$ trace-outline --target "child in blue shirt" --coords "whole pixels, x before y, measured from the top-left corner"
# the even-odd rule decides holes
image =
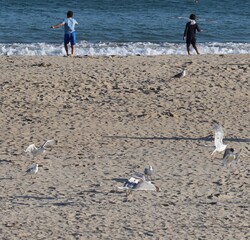
[[[71,44],[71,52],[73,57],[75,54],[76,35],[75,29],[75,25],[79,24],[78,23],[73,17],[73,13],[72,11],[68,11],[67,14],[67,18],[61,23],[57,24],[53,26],[50,27],[53,28],[57,28],[63,26],[64,26],[65,33],[64,36],[64,45],[67,57],[68,55],[69,57],[68,48],[69,41]]]

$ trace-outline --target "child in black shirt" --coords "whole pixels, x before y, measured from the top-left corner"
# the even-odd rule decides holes
[[[192,45],[195,50],[197,54],[200,54],[196,46],[196,29],[199,33],[201,31],[197,23],[196,22],[196,16],[193,14],[190,15],[190,20],[186,25],[184,33],[183,40],[187,39],[186,40],[186,42],[188,55],[190,55],[190,46],[192,43]]]

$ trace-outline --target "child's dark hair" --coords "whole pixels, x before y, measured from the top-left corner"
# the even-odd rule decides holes
[[[191,14],[189,18],[192,20],[196,20],[196,15],[195,14]]]
[[[69,18],[73,17],[73,12],[72,11],[68,11],[67,14],[68,19]]]

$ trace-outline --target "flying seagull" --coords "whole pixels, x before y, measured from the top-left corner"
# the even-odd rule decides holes
[[[34,158],[39,155],[43,154],[45,151],[45,147],[49,145],[51,145],[55,143],[55,140],[46,140],[40,147],[36,147],[35,144],[33,144],[29,145],[25,151],[27,153],[28,153]]]
[[[223,164],[224,166],[228,166],[232,164],[232,163],[237,164],[239,160],[241,151],[241,148],[240,151],[237,153],[235,153],[233,148],[227,148],[224,153],[223,158]]]
[[[186,76],[186,70],[184,70],[179,73],[173,76],[173,78],[181,78]]]
[[[151,179],[151,177],[154,171],[152,166],[148,166],[150,167],[144,169],[144,172],[145,176],[149,176],[147,177]]]
[[[30,166],[26,171],[24,175],[31,174],[36,174],[38,171],[38,164],[34,164]]]
[[[216,152],[223,152],[226,148],[228,146],[223,143],[224,133],[222,126],[218,123],[216,122],[215,121],[213,125],[214,135],[214,139],[215,149],[212,153],[211,155],[214,156]]]

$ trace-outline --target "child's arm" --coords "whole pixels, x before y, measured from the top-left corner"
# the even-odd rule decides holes
[[[202,32],[203,30],[199,28],[198,24],[196,24],[196,27],[198,32]]]
[[[184,41],[187,36],[188,26],[188,22],[185,27],[185,30],[183,35],[183,39]]]
[[[61,23],[51,26],[51,28],[54,28],[52,29],[60,27],[64,25],[64,23]]]

